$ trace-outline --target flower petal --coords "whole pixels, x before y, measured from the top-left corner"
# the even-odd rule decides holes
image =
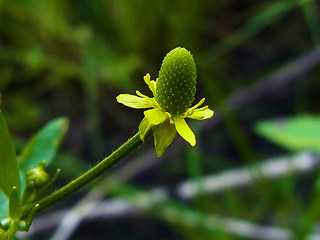
[[[116,98],[119,103],[121,103],[126,106],[139,109],[142,108],[149,108],[153,106],[148,98],[144,98],[133,95],[127,94],[121,94],[116,97],[118,98]]]
[[[149,109],[151,110],[144,111],[144,114],[150,124],[155,125],[157,125],[165,121],[168,117],[162,110],[158,108],[153,108],[155,109]]]
[[[170,124],[169,121],[166,121],[162,123],[153,127],[154,142],[155,146],[156,154],[158,157],[162,156],[165,151],[167,148],[171,143],[176,136],[177,131],[176,130],[173,124]]]
[[[152,124],[150,124],[146,118],[145,116],[141,122],[140,121],[139,130],[139,134],[142,141],[144,142],[145,137],[149,131],[152,126]]]
[[[176,129],[180,136],[186,140],[186,141],[190,143],[191,146],[195,146],[196,142],[195,136],[191,129],[189,127],[184,119],[178,116],[174,117],[174,122]]]
[[[212,117],[214,113],[213,111],[206,107],[206,108],[195,109],[193,113],[194,114],[192,114],[186,117],[194,119],[201,120],[207,119]]]

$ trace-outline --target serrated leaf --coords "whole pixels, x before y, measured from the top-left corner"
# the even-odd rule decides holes
[[[19,192],[20,186],[20,182],[19,178],[18,169],[17,159],[15,151],[10,134],[8,130],[7,125],[1,110],[0,111],[0,167],[0,187],[3,191],[8,198],[9,198],[12,187],[16,187]]]
[[[29,141],[19,157],[19,164],[20,170],[24,173],[32,168],[36,168],[41,161],[45,161],[48,166],[53,159],[61,142],[61,141],[65,134],[69,126],[69,121],[65,118],[59,118],[54,120],[49,123],[43,128]]]
[[[264,121],[260,122],[255,126],[256,132],[273,142],[286,148],[292,151],[308,150],[312,150],[316,151],[320,153],[320,116],[302,115],[290,118],[281,120],[274,120]]]

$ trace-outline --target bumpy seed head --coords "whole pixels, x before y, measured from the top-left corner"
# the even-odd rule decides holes
[[[155,97],[160,106],[166,111],[173,115],[178,115],[184,113],[191,105],[193,101],[196,90],[196,68],[193,57],[189,51],[184,48],[178,47],[168,53],[164,59],[162,63],[156,87],[156,93]]]

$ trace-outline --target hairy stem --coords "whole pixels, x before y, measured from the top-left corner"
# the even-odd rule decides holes
[[[44,198],[37,202],[40,206],[37,212],[41,211],[46,208],[65,198],[66,197],[76,191],[96,178],[112,167],[124,157],[132,151],[142,143],[140,138],[139,133],[137,133],[115,151],[96,165],[90,169],[85,173],[71,182],[50,195]],[[22,213],[23,217],[28,216],[36,203],[34,203],[25,205],[22,209]]]

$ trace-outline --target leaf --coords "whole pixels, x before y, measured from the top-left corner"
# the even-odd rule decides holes
[[[7,217],[8,213],[8,199],[3,192],[0,191],[0,221],[6,217]]]
[[[36,168],[41,161],[45,161],[47,166],[51,163],[63,138],[69,126],[69,121],[65,118],[59,118],[54,120],[49,123],[43,128],[29,141],[19,157],[19,161],[20,169],[24,174],[29,170],[33,168]]]
[[[0,111],[0,167],[0,186],[8,198],[9,198],[12,187],[16,187],[19,192],[20,186],[20,182],[19,178],[18,169],[17,159],[15,151],[10,134],[8,130],[7,125],[1,110]]]
[[[320,153],[320,116],[303,115],[299,115],[285,120],[272,120],[259,122],[255,127],[256,132],[273,142],[288,149],[293,151],[308,150],[312,150],[316,151]]]

